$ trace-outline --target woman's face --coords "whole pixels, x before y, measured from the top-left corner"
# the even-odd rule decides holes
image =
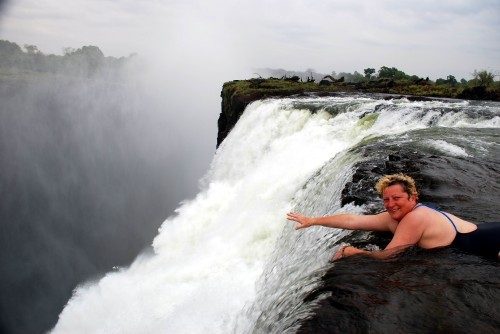
[[[403,219],[408,213],[412,211],[416,204],[416,195],[410,195],[404,191],[403,186],[399,184],[395,184],[386,188],[383,193],[383,200],[384,206],[389,214],[394,220],[399,221]]]

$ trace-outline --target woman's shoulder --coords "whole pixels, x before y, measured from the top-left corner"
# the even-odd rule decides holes
[[[402,221],[411,224],[415,224],[424,225],[432,221],[440,218],[439,211],[427,206],[423,205],[417,205],[414,209],[407,214]]]
[[[432,206],[422,203],[418,203],[411,212],[408,213],[412,215],[413,216],[426,216],[426,217],[430,215],[443,215],[443,212],[436,208]]]

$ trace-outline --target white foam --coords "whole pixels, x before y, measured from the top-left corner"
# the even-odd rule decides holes
[[[430,126],[419,103],[417,111],[411,103],[398,101],[396,106],[393,102],[361,99],[349,104],[354,98],[316,99],[326,104],[344,103],[349,111],[333,116],[325,111],[294,110],[291,99],[260,101],[251,104],[218,150],[199,194],[193,199],[182,204],[174,216],[165,221],[153,243],[155,254],[138,258],[130,267],[108,274],[100,280],[79,287],[61,314],[53,333],[228,333],[233,328],[235,319],[240,310],[256,296],[255,285],[280,233],[286,225],[285,214],[290,208],[292,199],[314,173],[335,155],[351,147],[368,136],[395,135],[404,136],[405,131]],[[373,110],[375,104],[395,106],[397,110],[384,109],[370,127],[358,125],[359,116],[368,110]],[[438,149],[464,156],[466,152],[458,146],[439,140],[430,142]]]
[[[447,142],[443,140],[426,140],[426,143],[430,146],[442,152],[453,156],[462,157],[469,157],[469,155],[464,148],[461,147]]]

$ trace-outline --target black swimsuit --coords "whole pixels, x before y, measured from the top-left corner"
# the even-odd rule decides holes
[[[453,241],[449,246],[459,249],[463,251],[484,256],[490,258],[498,259],[500,255],[500,222],[492,223],[478,224],[476,230],[466,233],[459,232],[453,220],[444,212],[424,204],[419,204],[416,206],[425,206],[443,214],[451,223],[456,231],[456,235]]]

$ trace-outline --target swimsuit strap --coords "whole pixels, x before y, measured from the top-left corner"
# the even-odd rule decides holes
[[[431,206],[424,204],[420,203],[416,205],[414,209],[420,206],[424,206],[434,210],[442,214],[450,221],[454,228],[457,233],[460,233],[457,228],[455,224],[451,218],[444,212],[437,209]]]

